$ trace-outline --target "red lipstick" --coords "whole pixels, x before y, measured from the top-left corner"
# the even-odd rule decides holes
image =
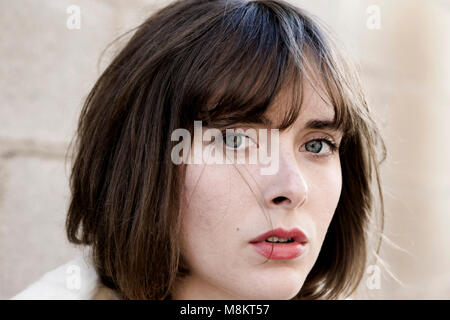
[[[286,260],[293,259],[302,255],[306,248],[308,241],[307,237],[300,229],[296,228],[288,230],[281,228],[277,228],[261,235],[250,241],[258,253],[267,258],[279,260]],[[277,242],[270,242],[270,240],[275,241]],[[276,237],[279,239],[273,238],[271,237]]]

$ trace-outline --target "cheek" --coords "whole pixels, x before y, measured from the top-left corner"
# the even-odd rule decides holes
[[[203,260],[205,256],[211,257],[223,252],[217,248],[227,250],[227,238],[231,237],[231,233],[234,227],[233,223],[233,214],[238,198],[234,195],[239,192],[240,185],[233,183],[230,178],[229,168],[227,166],[201,165],[188,165],[186,174],[185,185],[185,193],[186,197],[182,206],[182,237],[183,253],[187,260],[193,265],[197,264],[197,260]]]
[[[312,218],[316,227],[317,236],[321,243],[324,238],[330,223],[333,217],[338,204],[341,193],[342,185],[342,178],[340,162],[338,160],[326,167],[316,171],[314,175],[314,179],[309,180],[314,182],[310,184],[309,196],[311,208],[311,210],[314,214]]]
[[[207,171],[205,176],[204,167],[199,165],[188,165],[186,170],[185,189],[185,198],[182,207],[182,216],[183,220],[182,227],[184,238],[188,241],[196,237],[204,237],[207,229],[213,225],[212,217],[207,214],[211,203],[215,201],[219,198],[219,194],[208,193],[204,193],[204,182],[208,183]]]
[[[195,229],[197,236],[204,236],[211,233],[212,229],[217,226],[216,221],[219,217],[224,215],[230,200],[230,196],[228,190],[230,190],[230,182],[225,171],[220,168],[212,168],[208,166],[196,165],[187,165],[185,184],[185,198],[182,206],[184,223],[183,224],[191,235]]]

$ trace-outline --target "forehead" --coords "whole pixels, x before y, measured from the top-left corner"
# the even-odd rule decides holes
[[[299,125],[303,125],[311,119],[333,121],[335,116],[335,111],[333,106],[325,92],[320,85],[315,84],[315,88],[305,79],[302,84],[302,88],[298,89],[290,87],[286,87],[282,88],[264,115],[266,119],[272,126],[276,127],[276,124],[281,123],[286,115],[295,104],[300,104],[300,109],[298,117],[292,127]]]

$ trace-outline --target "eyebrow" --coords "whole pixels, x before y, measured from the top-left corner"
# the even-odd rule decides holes
[[[331,119],[312,119],[308,121],[307,121],[303,128],[304,129],[311,129],[326,130],[330,130],[340,132],[344,131],[340,127],[337,121],[335,121]],[[273,125],[272,121],[264,116],[257,122],[261,122],[264,125],[271,127],[273,127]]]
[[[336,131],[342,131],[337,122],[338,121],[330,120],[312,119],[307,122],[304,127],[306,129],[326,129]]]

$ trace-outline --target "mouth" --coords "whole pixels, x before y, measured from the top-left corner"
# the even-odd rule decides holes
[[[303,254],[309,241],[307,236],[300,229],[296,228],[288,230],[281,228],[276,228],[278,229],[271,230],[257,237],[249,242],[255,248],[258,253],[267,258],[275,260],[288,260],[296,258]]]

